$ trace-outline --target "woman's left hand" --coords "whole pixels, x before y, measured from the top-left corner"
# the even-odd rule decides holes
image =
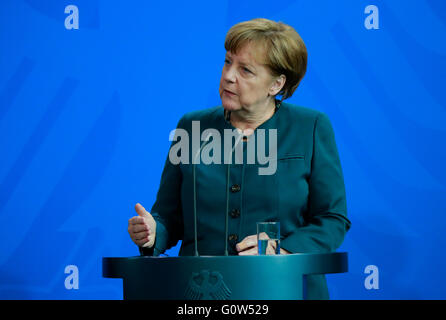
[[[236,249],[238,253],[238,255],[258,255],[257,235],[251,235],[246,237],[240,242],[236,245]],[[269,242],[266,250],[266,254],[269,255],[275,255],[276,249],[275,244],[276,243],[272,241],[270,242]],[[284,249],[280,248],[280,254],[290,254],[290,252]]]

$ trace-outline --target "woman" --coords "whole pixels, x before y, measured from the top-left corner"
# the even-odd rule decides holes
[[[265,19],[256,19],[234,25],[228,32],[225,42],[226,53],[219,90],[223,108],[219,107],[188,113],[181,118],[177,128],[192,133],[193,121],[200,121],[200,129],[212,129],[214,133],[222,133],[229,129],[237,129],[245,135],[241,146],[245,152],[249,141],[261,141],[261,132],[267,131],[271,139],[273,131],[277,135],[276,168],[274,174],[260,175],[258,170],[261,165],[257,158],[254,163],[228,164],[197,164],[195,168],[195,184],[192,162],[175,164],[168,158],[165,164],[156,201],[149,214],[139,203],[135,208],[139,215],[130,219],[128,231],[133,241],[139,246],[141,254],[158,255],[182,240],[180,255],[193,255],[195,251],[194,238],[194,207],[197,212],[198,251],[202,255],[222,255],[226,248],[231,255],[257,255],[256,222],[265,221],[281,221],[280,254],[333,251],[340,246],[351,223],[347,218],[345,190],[342,172],[332,127],[326,115],[318,111],[282,102],[293,94],[306,72],[307,54],[303,41],[294,29],[290,26]],[[324,275],[315,275],[307,277],[307,293],[309,299],[328,299],[328,292]],[[228,213],[229,238],[225,239],[225,222]],[[194,205],[194,185],[196,189],[196,208]],[[277,95],[282,95],[281,101],[276,100]]]

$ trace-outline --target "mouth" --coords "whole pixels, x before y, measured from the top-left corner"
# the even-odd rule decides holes
[[[224,93],[228,94],[228,95],[232,96],[236,95],[236,94],[228,90],[224,89]]]

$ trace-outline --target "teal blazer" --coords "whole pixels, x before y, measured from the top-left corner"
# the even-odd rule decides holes
[[[235,163],[235,151],[229,168],[230,178],[227,185],[227,163],[196,164],[197,230],[199,255],[223,255],[226,241],[225,234],[226,205],[228,201],[229,217],[228,250],[230,255],[236,255],[235,245],[247,236],[256,234],[256,222],[279,221],[281,225],[281,247],[293,253],[311,253],[335,251],[341,244],[351,224],[347,217],[346,197],[342,170],[332,127],[328,117],[321,112],[283,102],[274,115],[255,130],[252,137],[257,141],[262,138],[259,129],[265,129],[266,151],[268,155],[270,129],[277,129],[277,165],[275,173],[270,175],[259,175],[259,168],[268,166],[257,159],[249,164],[246,157],[247,142],[242,142],[244,160],[242,164]],[[192,165],[193,152],[189,153],[187,163],[172,164],[168,156],[165,163],[156,200],[150,212],[157,222],[157,232],[155,246],[150,250],[141,250],[142,254],[159,255],[182,240],[179,256],[194,255],[194,204]],[[192,146],[192,121],[200,121],[200,132],[210,128],[217,130],[223,139],[225,129],[235,129],[225,117],[224,109],[220,106],[184,114],[177,126],[189,134],[189,146]],[[307,294],[309,299],[329,299],[328,291],[324,275],[307,276]],[[172,146],[181,140],[171,142]]]

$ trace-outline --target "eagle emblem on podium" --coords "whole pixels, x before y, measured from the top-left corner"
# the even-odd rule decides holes
[[[198,273],[192,273],[187,286],[185,293],[185,298],[188,300],[227,300],[231,294],[231,292],[224,282],[223,277],[220,272],[215,271],[203,270]]]

